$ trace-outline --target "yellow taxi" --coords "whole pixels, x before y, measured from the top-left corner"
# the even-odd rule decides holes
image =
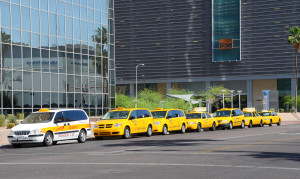
[[[244,108],[243,111],[245,118],[245,125],[249,127],[247,128],[253,128],[251,127],[255,126],[263,127],[263,120],[261,116],[256,112],[255,108]]]
[[[153,132],[156,133],[162,133],[163,135],[167,135],[168,133],[168,131],[181,131],[181,133],[185,133],[186,128],[187,124],[186,122],[186,118],[182,110],[178,109],[167,109],[157,108],[151,112],[153,116],[154,122]]]
[[[282,122],[281,116],[276,113],[277,112],[271,111],[263,110],[265,111],[259,112],[260,117],[261,116],[262,116],[264,123],[263,121],[263,125],[267,124],[266,125],[272,126],[273,123],[276,123],[278,127],[279,126],[281,125],[281,120]]]
[[[101,139],[106,136],[121,136],[126,139],[130,138],[131,134],[144,133],[149,137],[152,135],[153,122],[153,118],[149,110],[144,108],[126,108],[120,107],[122,108],[117,108],[116,110],[112,110],[106,113],[103,117],[103,118],[96,122],[95,126],[94,127],[94,135],[96,139]]]
[[[214,116],[218,122],[219,127],[223,128],[221,129],[226,129],[227,127],[230,131],[233,127],[240,126],[241,128],[245,128],[245,124],[244,115],[242,111],[240,109],[236,108],[223,108],[219,110],[214,114]]]
[[[187,114],[186,113],[187,125],[187,129],[190,130],[196,130],[197,132],[201,132],[201,130],[205,128],[209,128],[211,131],[215,131],[215,130],[218,125],[218,123],[216,119],[214,118],[207,112],[205,107],[200,107],[202,108],[194,108],[193,111]]]

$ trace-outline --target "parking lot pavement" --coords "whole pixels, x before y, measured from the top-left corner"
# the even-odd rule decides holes
[[[99,140],[89,139],[85,144],[80,144],[74,141],[59,142],[56,146],[46,147],[39,145],[25,145],[24,148],[14,148],[9,145],[5,146],[0,149],[0,167],[1,177],[6,178],[33,178],[37,176],[41,178],[93,178],[97,177],[102,178],[176,178],[273,178],[298,178],[300,171],[299,163],[300,159],[299,147],[300,137],[300,124],[289,124],[280,126],[245,128],[246,129],[236,128],[232,130],[222,130],[198,132],[188,132],[184,134],[171,133],[165,136],[161,135],[155,135],[151,137],[146,137],[143,135],[134,136],[128,140],[117,138],[107,138],[103,140]]]

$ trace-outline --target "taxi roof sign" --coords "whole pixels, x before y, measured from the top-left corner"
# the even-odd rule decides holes
[[[206,112],[206,110],[207,112],[206,107],[195,107],[195,109],[194,107],[192,111],[195,112]]]
[[[40,112],[49,112],[51,110],[43,108],[38,111]]]
[[[255,112],[257,110],[254,108],[243,108],[243,111],[251,112]]]
[[[116,108],[116,110],[125,110],[125,108],[123,107],[120,107]]]
[[[163,110],[163,108],[155,108],[155,110]]]

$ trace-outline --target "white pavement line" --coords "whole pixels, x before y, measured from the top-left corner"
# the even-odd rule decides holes
[[[224,165],[204,164],[187,164],[181,163],[183,164],[169,163],[80,163],[40,163],[36,162],[38,163],[0,163],[0,165],[82,165],[80,166],[89,165],[121,165],[130,166],[134,165],[141,166],[180,166],[199,167],[214,167],[233,168],[245,168],[250,169],[248,168],[255,169],[265,169],[284,170],[293,170],[300,171],[300,168],[288,168],[282,167],[262,166],[242,166],[228,165]]]

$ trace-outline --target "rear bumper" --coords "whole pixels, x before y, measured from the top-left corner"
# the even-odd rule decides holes
[[[123,135],[124,131],[125,130],[118,128],[120,129],[116,128],[106,129],[101,129],[97,128],[99,129],[94,128],[94,135],[95,137],[100,136],[116,136]]]

